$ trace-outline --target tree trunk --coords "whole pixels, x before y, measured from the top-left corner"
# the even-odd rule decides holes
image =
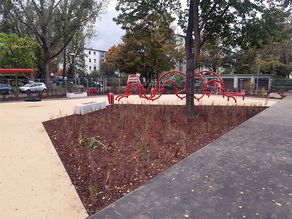
[[[49,90],[51,89],[51,80],[50,65],[50,61],[51,55],[50,48],[46,46],[43,47],[44,56],[43,71],[44,71],[42,75],[43,75],[44,78],[45,76],[45,83],[46,85]]]
[[[66,75],[67,65],[67,55],[66,57],[67,53],[67,50],[65,46],[63,53],[63,67],[62,76],[64,77],[68,76]]]
[[[191,119],[194,115],[194,72],[198,64],[198,59],[200,55],[200,47],[201,41],[199,25],[199,0],[191,0],[190,2],[189,11],[188,24],[187,28],[185,44],[186,56],[186,66],[187,70],[186,75],[186,107],[187,117]],[[193,35],[194,33],[195,41],[193,41],[193,40]],[[194,49],[193,51],[193,47],[194,45]]]
[[[194,19],[194,0],[190,1],[189,11],[188,24],[186,34],[185,44],[186,58],[186,107],[187,117],[189,118],[193,117],[194,113],[194,88],[193,90],[194,84],[194,77],[193,73],[195,69],[194,56],[194,54],[192,50],[193,42]]]
[[[50,74],[50,60],[46,60],[48,61],[45,61],[44,66],[45,82],[46,85],[49,90],[51,89],[51,85],[50,81],[51,83]]]
[[[198,66],[198,61],[200,56],[201,46],[201,34],[199,24],[200,26],[199,15],[199,0],[196,0],[194,6],[194,35],[195,39],[194,46],[194,62],[195,70]]]

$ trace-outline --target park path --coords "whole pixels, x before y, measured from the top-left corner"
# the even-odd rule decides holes
[[[106,101],[106,96],[89,98],[68,100],[69,99],[49,100],[44,100],[40,102],[23,102],[0,103],[0,211],[0,219],[6,219],[11,218],[15,219],[19,218],[23,219],[46,218],[51,219],[68,218],[73,219],[86,218],[87,214],[47,134],[42,124],[42,122],[50,119],[72,114],[74,105],[81,103],[93,101],[97,99]],[[165,95],[158,101],[151,103],[170,104],[185,104],[185,102],[178,99],[173,95]],[[224,104],[229,103],[221,97],[211,97],[202,102],[202,104]],[[239,101],[239,104],[245,104],[266,105],[266,100],[247,99],[246,101]],[[137,103],[147,103],[143,100],[140,100],[136,95],[122,102]],[[267,105],[271,105],[275,101],[268,101]],[[231,100],[229,104],[233,104]]]
[[[42,124],[43,121],[73,113],[73,106],[84,101],[84,99],[76,99],[74,100],[64,100],[33,102],[0,103],[0,165],[1,169],[0,174],[0,218],[4,219],[13,218],[20,218],[24,219],[37,218],[48,218],[52,219],[65,218],[73,218],[71,219],[85,218],[87,214],[55,150]]]

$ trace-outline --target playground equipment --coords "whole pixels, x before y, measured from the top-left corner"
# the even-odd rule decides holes
[[[144,99],[153,101],[159,99],[165,91],[166,85],[172,84],[174,93],[178,98],[182,99],[186,98],[185,91],[186,93],[186,86],[185,81],[183,88],[179,89],[174,79],[168,79],[167,77],[170,75],[177,75],[181,77],[186,78],[186,74],[180,71],[176,70],[172,70],[163,74],[162,74],[156,82],[154,88],[152,88],[149,95],[146,94],[146,91],[141,82],[139,78],[136,74],[130,74],[128,77],[125,93],[120,95],[116,97],[116,100],[119,101],[123,98],[128,98],[133,92],[136,87],[139,97]],[[237,102],[235,97],[238,96],[245,97],[245,93],[231,92],[226,92],[225,90],[224,83],[222,77],[218,73],[208,70],[204,70],[202,71],[194,72],[195,82],[196,85],[200,85],[201,89],[201,94],[194,94],[194,98],[198,101],[202,99],[205,96],[209,97],[210,95],[215,93],[223,96],[223,98],[227,97],[228,102],[230,98]]]

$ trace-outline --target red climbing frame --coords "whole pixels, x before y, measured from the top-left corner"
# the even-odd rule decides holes
[[[184,88],[181,90],[178,89],[176,82],[172,79],[166,79],[167,75],[174,74],[180,75],[186,78],[186,74],[180,71],[176,70],[172,70],[165,73],[160,76],[156,83],[155,87],[151,89],[150,95],[147,95],[145,90],[139,78],[136,74],[130,74],[128,77],[126,89],[125,93],[120,95],[116,97],[116,100],[119,101],[123,98],[128,98],[133,92],[133,90],[136,86],[138,93],[139,97],[144,99],[153,101],[159,99],[164,92],[166,84],[172,84],[174,88],[174,92],[177,97],[181,99],[187,98],[185,94],[186,86],[184,82]],[[228,98],[228,102],[231,97],[237,103],[235,96],[242,96],[244,100],[245,93],[239,93],[225,92],[224,84],[222,78],[218,73],[208,70],[198,72],[194,72],[196,83],[201,83],[203,87],[202,94],[197,95],[196,93],[193,98],[198,101],[204,97],[205,95],[209,97],[211,94],[216,93],[221,95]],[[160,89],[158,88],[161,83]]]

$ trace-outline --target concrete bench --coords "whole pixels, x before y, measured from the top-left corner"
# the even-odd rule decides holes
[[[83,92],[81,93],[67,93],[66,96],[68,98],[78,98],[87,97],[87,92]]]
[[[85,115],[85,114],[93,112],[107,108],[106,107],[106,105],[104,101],[100,101],[98,102],[93,102],[83,103],[75,106],[74,109],[74,114]]]

